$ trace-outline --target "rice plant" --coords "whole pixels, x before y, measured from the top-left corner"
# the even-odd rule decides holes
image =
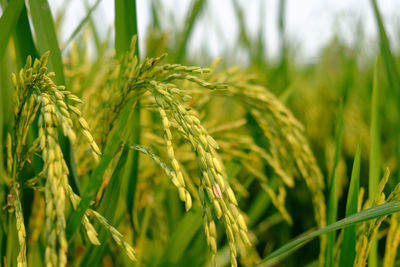
[[[63,44],[60,40],[62,21],[69,22],[63,13],[52,14],[48,0],[0,1],[2,13],[0,20],[0,194],[0,242],[1,266],[350,266],[394,266],[398,264],[400,193],[398,178],[399,147],[397,54],[393,52],[377,2],[371,1],[379,32],[380,52],[369,58],[357,47],[333,38],[316,62],[303,65],[296,64],[285,35],[285,1],[281,1],[278,17],[282,56],[275,66],[265,55],[264,26],[260,25],[258,38],[247,32],[245,13],[239,1],[231,1],[240,27],[236,50],[219,59],[211,59],[207,53],[201,59],[191,56],[188,49],[195,26],[208,11],[208,1],[200,0],[192,1],[183,27],[176,24],[172,30],[164,27],[162,21],[169,18],[162,1],[151,1],[152,23],[145,36],[139,36],[136,1],[114,1],[115,37],[101,38],[93,16],[102,0],[88,5],[86,15]],[[244,50],[250,64],[231,65],[238,50]],[[138,39],[146,40],[145,50],[139,50]],[[364,44],[361,33],[357,45]],[[63,1],[64,9],[70,1]]]

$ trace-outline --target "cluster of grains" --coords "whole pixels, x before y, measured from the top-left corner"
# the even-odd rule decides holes
[[[155,58],[147,58],[140,63],[135,54],[136,36],[132,40],[130,49],[122,58],[117,66],[111,70],[107,76],[107,80],[103,82],[103,88],[110,88],[111,94],[107,96],[106,107],[106,112],[98,123],[100,130],[100,144],[104,145],[104,139],[111,130],[119,113],[129,99],[138,100],[143,94],[147,93],[151,81],[162,81],[164,84],[176,80],[190,81],[208,89],[222,88],[226,87],[218,83],[211,83],[197,77],[196,75],[211,72],[209,68],[191,67],[183,66],[179,64],[166,64],[159,66],[160,62],[167,56],[167,53]],[[187,100],[191,96],[184,95],[182,100]]]
[[[50,266],[66,266],[67,260],[67,253],[68,245],[65,233],[66,223],[64,214],[65,204],[65,188],[68,183],[68,169],[58,142],[56,108],[55,104],[47,93],[43,93],[37,98],[41,106],[41,113],[39,116],[39,130],[40,146],[44,163],[44,174],[47,179],[45,185],[46,218],[45,227],[47,239],[45,255],[47,261]],[[68,130],[73,133],[72,129],[72,120],[71,124],[64,122]],[[75,134],[68,134],[71,140],[76,139]]]
[[[318,227],[323,227],[326,223],[326,209],[323,192],[324,184],[323,177],[304,135],[304,130],[302,126],[295,118],[291,112],[270,92],[264,87],[257,85],[252,82],[252,77],[236,68],[232,68],[224,72],[217,73],[210,77],[211,79],[222,82],[228,85],[227,90],[219,91],[215,91],[217,96],[220,95],[225,98],[228,96],[235,100],[236,105],[235,107],[244,109],[245,116],[249,117],[254,121],[258,128],[263,134],[263,148],[255,146],[247,142],[249,148],[265,161],[271,167],[274,172],[281,180],[281,185],[288,187],[293,187],[295,183],[294,177],[302,177],[305,181],[312,194],[312,198],[315,216]],[[197,89],[188,89],[193,93],[198,95],[197,102],[205,105],[211,101],[211,98],[202,91]],[[274,203],[289,222],[289,217],[282,206],[282,201]],[[324,248],[325,237],[321,237],[321,250],[325,249]],[[280,186],[281,194],[285,188]],[[325,255],[322,251],[319,255]]]
[[[164,134],[168,155],[172,163],[174,171],[179,174],[179,165],[174,155],[174,151],[172,147],[172,136],[169,128],[170,120],[174,120],[174,125],[177,129],[180,135],[189,142],[196,153],[201,173],[200,195],[202,199],[205,219],[205,229],[208,242],[214,257],[216,250],[216,233],[213,229],[215,228],[212,213],[207,211],[211,206],[216,217],[224,222],[225,230],[230,248],[231,252],[231,262],[232,266],[236,266],[236,243],[237,237],[250,246],[250,242],[247,236],[247,228],[243,217],[238,210],[236,198],[226,178],[226,176],[216,152],[218,146],[214,139],[209,135],[196,116],[190,113],[177,99],[182,92],[173,84],[151,81],[151,88],[157,107],[163,122]],[[180,189],[186,185],[178,180],[175,185]],[[186,199],[181,199],[187,203],[190,196],[186,190]],[[168,118],[167,113],[170,115],[171,119]]]
[[[82,217],[82,223],[86,231],[87,236],[90,242],[95,245],[99,245],[101,244],[97,237],[98,235],[97,231],[95,229],[91,223],[89,219],[89,214],[87,210],[84,215]],[[66,192],[71,202],[74,209],[78,207],[80,201],[80,197],[75,194],[70,186],[68,185]]]
[[[178,161],[175,157],[174,149],[172,143],[172,134],[170,130],[170,123],[166,113],[163,108],[159,107],[158,110],[161,117],[164,130],[164,137],[167,150],[167,154],[172,164],[173,169],[176,176],[171,180],[177,188],[179,193],[180,199],[186,203],[186,210],[190,209],[192,205],[192,201],[190,193],[186,189],[185,183]]]
[[[111,80],[105,83],[112,86],[112,93],[109,99],[107,111],[100,123],[103,129],[103,137],[110,131],[119,112],[129,99],[134,99],[134,106],[139,98],[151,99],[153,96],[153,106],[160,116],[164,133],[164,140],[168,158],[172,166],[167,172],[172,182],[178,190],[180,199],[185,202],[186,210],[190,209],[192,205],[192,197],[187,187],[181,167],[176,157],[173,145],[173,137],[171,127],[176,128],[181,137],[188,142],[196,153],[200,168],[201,178],[200,191],[203,198],[203,206],[205,221],[206,238],[214,256],[217,249],[214,217],[223,221],[231,252],[232,266],[236,266],[236,241],[241,239],[245,244],[250,245],[245,221],[238,208],[238,203],[226,177],[226,175],[216,151],[218,145],[201,124],[199,118],[184,107],[182,103],[191,97],[177,87],[181,81],[191,83],[207,89],[221,89],[227,87],[220,83],[211,83],[198,76],[204,73],[209,73],[210,69],[183,66],[178,64],[170,64],[160,65],[159,63],[166,55],[151,59],[147,59],[139,64],[134,51],[135,44],[133,39],[131,50],[125,55],[113,74]],[[143,150],[143,148],[135,147],[134,149]]]
[[[18,190],[18,172],[27,160],[26,156],[38,149],[41,150],[44,163],[43,170],[39,176],[45,178],[44,186],[45,202],[45,225],[46,243],[45,256],[47,266],[66,266],[68,245],[65,232],[66,224],[65,214],[66,196],[68,196],[75,208],[79,201],[68,184],[68,177],[69,171],[59,143],[58,128],[67,136],[72,144],[76,141],[76,135],[73,129],[72,114],[77,118],[82,133],[86,138],[91,147],[94,158],[98,160],[101,154],[100,150],[93,138],[86,120],[81,116],[81,112],[75,105],[83,102],[64,87],[55,85],[52,79],[55,73],[47,73],[46,65],[49,53],[46,53],[40,60],[36,59],[32,66],[32,59],[28,57],[26,65],[20,72],[18,78],[13,73],[12,80],[16,90],[14,101],[14,125],[12,133],[8,135],[7,147],[8,151],[8,172],[13,179],[12,188],[12,204],[15,208],[16,219],[20,248],[20,252],[18,256],[18,266],[26,266],[26,251],[25,230]],[[106,227],[120,246],[124,248],[130,258],[135,260],[133,249],[122,239],[122,235],[114,228],[109,225],[102,216],[91,210],[83,216],[82,221],[91,242],[96,245],[100,245],[96,231],[88,219],[88,215],[93,215]],[[39,114],[38,123],[38,140],[33,143],[33,147],[27,149],[26,138],[29,128],[37,113]],[[32,186],[27,182],[26,186]]]
[[[245,103],[250,112],[261,128],[265,136],[269,141],[269,147],[265,158],[278,175],[288,187],[292,187],[294,184],[293,178],[294,174],[287,174],[288,171],[294,170],[298,170],[308,186],[313,196],[314,208],[317,224],[321,227],[325,225],[325,215],[326,211],[323,190],[324,184],[322,175],[317,165],[314,157],[303,134],[303,128],[287,108],[286,108],[269,92],[261,86],[251,85],[247,83],[241,85],[239,81],[230,86],[231,92]],[[291,168],[288,166],[293,166],[293,162],[297,167]]]
[[[326,224],[326,209],[323,191],[324,183],[322,175],[305,137],[304,137],[302,127],[287,108],[286,108],[270,93],[262,87],[248,84],[244,86],[236,84],[231,87],[232,93],[244,102],[249,111],[257,122],[269,142],[268,154],[267,161],[286,185],[290,187],[294,186],[293,178],[296,173],[287,174],[287,171],[298,170],[305,181],[312,194],[312,198],[315,216],[318,227],[324,227]],[[323,255],[325,237],[321,237],[321,251],[320,255]]]
[[[47,64],[48,53],[43,56],[41,60],[36,60],[31,68],[31,59],[29,57],[25,68],[21,70],[19,84],[16,84],[17,88],[21,87],[31,94],[40,107],[39,120],[38,119],[40,149],[44,163],[43,174],[46,178],[45,187],[44,189],[46,206],[45,210],[46,216],[45,230],[47,238],[45,256],[49,266],[66,266],[68,245],[65,234],[66,223],[65,218],[65,193],[68,183],[68,178],[69,171],[59,144],[58,137],[57,128],[61,127],[64,135],[68,137],[72,144],[76,139],[76,135],[73,129],[73,123],[70,114],[72,113],[80,117],[80,111],[72,104],[81,102],[79,98],[69,92],[62,86],[56,86],[51,78],[55,74],[47,74],[46,62]],[[81,125],[82,133],[87,137],[96,157],[100,156],[100,152],[91,135],[86,124],[79,118]]]
[[[109,232],[116,243],[123,249],[126,254],[132,261],[136,261],[135,251],[134,250],[123,238],[121,233],[119,233],[117,229],[116,229],[108,223],[106,219],[97,212],[93,210],[89,209],[88,212],[96,218],[105,229]]]
[[[399,215],[398,213],[391,215],[391,219],[389,223],[389,229],[387,233],[385,249],[385,254],[383,260],[383,266],[394,266],[395,264],[396,257],[398,248],[400,243],[400,238]]]
[[[26,233],[23,216],[21,203],[19,199],[18,192],[15,188],[14,193],[16,197],[14,199],[13,205],[15,209],[16,221],[16,227],[18,234],[18,238],[20,249],[17,259],[18,265],[18,267],[22,267],[27,266],[26,257]]]
[[[23,267],[27,266],[26,255],[26,233],[24,221],[21,204],[19,196],[18,185],[17,178],[18,172],[15,168],[17,161],[18,157],[13,157],[12,150],[13,152],[13,145],[12,138],[10,134],[8,134],[6,143],[7,151],[7,169],[9,174],[12,174],[11,191],[12,191],[8,196],[8,201],[7,206],[9,206],[9,212],[15,212],[16,222],[16,227],[18,235],[19,249],[20,247],[19,253],[17,259],[18,267]]]
[[[138,65],[139,65],[137,57],[135,55],[135,50],[136,36],[132,41],[130,50],[124,55],[119,64],[117,64],[115,68],[111,69],[106,76],[107,78],[102,87],[108,88],[111,93],[107,97],[105,104],[107,112],[103,114],[96,128],[100,132],[99,137],[100,141],[99,142],[101,146],[103,146],[109,133],[112,129],[117,118],[120,112],[130,97],[137,99],[143,94],[144,90],[139,88],[136,86],[137,78],[143,70],[139,70]]]
[[[282,177],[278,175],[279,178],[272,178],[278,180],[277,193],[270,184],[271,178],[268,178],[266,174],[261,171],[266,162],[270,162],[271,157],[264,149],[254,143],[253,139],[240,133],[231,133],[236,129],[226,128],[224,132],[218,135],[218,143],[221,148],[221,156],[225,157],[228,161],[234,159],[241,162],[241,166],[247,173],[246,177],[253,176],[258,180],[262,189],[269,195],[272,203],[289,225],[293,225],[293,221],[285,206],[285,198],[286,196],[285,183],[277,179]],[[238,182],[232,185],[240,188],[240,183]],[[235,124],[229,123],[228,125],[236,126],[237,122],[233,123]],[[246,189],[241,189],[245,192],[241,193],[246,195],[247,193]]]
[[[217,72],[209,76],[209,80],[221,82],[227,85],[227,90],[215,90],[213,96],[201,89],[187,86],[187,92],[197,97],[191,102],[196,104],[196,110],[207,110],[207,119],[214,125],[225,123],[227,118],[234,121],[221,128],[225,133],[217,140],[221,145],[221,155],[229,159],[250,159],[242,161],[241,168],[257,178],[261,184],[263,189],[273,198],[273,203],[288,223],[292,221],[289,214],[284,206],[286,191],[285,187],[294,187],[296,177],[302,177],[305,181],[312,194],[312,198],[315,217],[318,227],[324,227],[326,223],[326,209],[323,191],[324,185],[323,177],[305,137],[303,127],[286,107],[270,92],[265,87],[254,84],[253,77],[237,68],[233,68],[222,72]],[[275,175],[268,177],[250,164],[245,162],[256,162],[255,157],[265,162],[261,165],[268,164]],[[235,109],[235,114],[219,116],[214,115],[220,107],[221,103],[228,100]],[[321,254],[320,263],[323,263],[325,237],[321,235]],[[278,182],[277,190],[268,187],[272,179]],[[263,133],[255,138],[247,137],[252,134],[256,132]],[[249,124],[243,124],[243,117],[249,120]],[[232,184],[237,191],[240,185]],[[234,128],[244,126],[239,131]]]
[[[356,247],[356,256],[354,262],[354,266],[365,266],[372,243],[374,239],[377,235],[379,229],[382,223],[388,216],[383,216],[376,219],[371,220],[364,224],[360,234],[357,240]],[[387,198],[386,197],[383,191],[387,182],[389,178],[390,173],[388,169],[386,169],[384,176],[380,182],[378,190],[375,198],[372,204],[374,206],[389,202],[394,200],[398,200],[400,196],[400,184],[397,185]],[[388,264],[392,261],[394,252],[394,256],[396,252],[387,247],[387,252],[385,253],[385,257],[384,261]],[[395,214],[391,216],[397,216]],[[389,265],[383,265],[386,266],[391,266]]]
[[[34,119],[39,106],[35,101],[34,97],[22,86],[19,85],[16,75],[12,75],[12,80],[13,84],[16,88],[13,101],[13,110],[14,122],[12,132],[7,134],[6,148],[7,146],[7,170],[8,174],[11,178],[11,190],[9,197],[8,205],[14,208],[10,210],[15,212],[16,220],[16,227],[18,235],[18,241],[20,249],[18,254],[17,261],[17,266],[27,266],[26,245],[26,233],[22,208],[19,195],[20,179],[19,175],[31,153],[37,148],[38,142],[34,142],[32,148],[28,149],[25,145],[30,124],[32,123]],[[23,81],[26,73],[20,72],[19,81]],[[28,76],[32,75],[32,72],[28,72]]]

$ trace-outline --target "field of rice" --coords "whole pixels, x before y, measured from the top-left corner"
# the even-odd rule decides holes
[[[210,0],[191,0],[182,24],[164,23],[173,19],[163,0],[146,1],[151,11],[150,23],[144,34],[138,34],[140,11],[135,0],[107,0],[83,1],[84,15],[67,37],[62,26],[71,22],[65,14],[71,0],[58,1],[58,12],[48,0],[0,0],[0,208],[0,267],[41,266],[138,266],[314,266],[335,267],[358,266],[400,266],[400,169],[400,74],[398,70],[400,31],[391,37],[380,6],[385,1],[367,0],[378,34],[374,40],[367,39],[362,20],[353,35],[354,42],[346,42],[339,32],[322,48],[311,62],[299,62],[296,47],[286,35],[286,8],[290,1],[279,0],[278,15],[279,55],[273,59],[267,56],[266,32],[263,24],[249,33],[243,1],[231,0],[239,32],[233,46],[226,44],[225,53],[215,59],[205,46],[194,53],[189,53],[195,25],[208,16]],[[113,2],[113,9],[115,20],[110,29],[95,22],[94,17],[103,1]],[[263,10],[264,1],[257,1]]]

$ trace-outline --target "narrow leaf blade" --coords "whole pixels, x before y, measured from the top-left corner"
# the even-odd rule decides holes
[[[346,206],[346,217],[354,214],[357,212],[358,202],[360,169],[361,153],[361,145],[362,144],[358,143],[353,164],[352,172],[348,194]],[[347,264],[354,262],[355,255],[356,237],[356,226],[351,226],[343,230],[344,232],[341,249],[340,262],[339,267],[349,266]]]
[[[339,109],[337,122],[335,136],[335,143],[336,141],[334,159],[330,182],[329,195],[327,214],[327,223],[330,224],[337,220],[337,215],[338,204],[337,187],[337,167],[339,162],[341,147],[341,140],[343,125],[343,102],[341,102]],[[333,254],[335,242],[335,232],[330,232],[327,236],[327,240],[325,254],[326,255],[325,262],[325,266],[329,267],[333,266]]]
[[[275,251],[265,258],[255,265],[258,265],[279,259],[282,259],[283,256],[287,256],[303,245],[308,241],[316,237],[336,230],[345,228],[376,218],[384,216],[395,213],[400,211],[400,201],[395,201],[393,202],[387,203],[373,207],[350,216],[329,225],[325,227],[303,236],[292,241]]]

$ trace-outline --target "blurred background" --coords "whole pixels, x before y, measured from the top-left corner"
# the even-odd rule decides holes
[[[245,30],[248,39],[262,41],[264,46],[265,56],[272,60],[278,60],[281,53],[281,44],[283,35],[291,51],[296,51],[295,60],[300,63],[315,62],[323,49],[334,38],[339,37],[348,44],[355,44],[360,29],[364,32],[366,41],[363,48],[368,50],[370,54],[376,52],[378,45],[377,41],[378,33],[372,8],[370,2],[365,0],[307,0],[303,1],[289,0],[254,0],[250,1],[240,0],[222,0],[218,1],[204,1],[201,12],[194,25],[188,44],[187,52],[192,58],[201,51],[206,52],[210,58],[229,56],[235,60],[248,63],[249,59],[246,55],[246,51],[240,48],[237,41],[241,35],[241,31]],[[161,28],[166,31],[173,32],[177,30],[184,30],[185,21],[194,1],[182,0],[147,0],[138,2],[138,27],[141,50],[145,50],[145,38],[149,29],[154,23],[153,15],[156,10]],[[66,20],[61,26],[62,40],[66,40],[84,17],[89,6],[93,6],[97,1],[85,1],[73,0],[67,1],[57,0],[50,3],[53,14],[62,13]],[[397,46],[400,34],[397,26],[400,21],[397,11],[400,7],[400,2],[396,0],[380,0],[379,4],[390,40]],[[94,20],[103,38],[109,29],[113,41],[114,1],[105,0],[100,2],[93,14]]]

